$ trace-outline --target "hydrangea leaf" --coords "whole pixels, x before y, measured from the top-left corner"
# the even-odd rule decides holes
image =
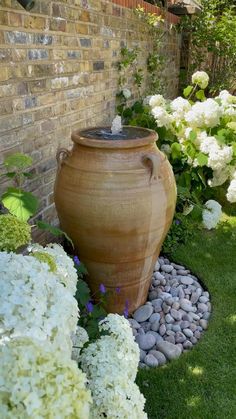
[[[183,91],[184,97],[187,98],[191,93],[193,89],[193,86],[190,85],[186,87]]]
[[[16,153],[7,157],[4,162],[4,165],[7,167],[19,169],[21,170],[27,168],[31,166],[33,162],[33,160],[30,156],[20,153]]]
[[[79,279],[77,283],[77,287],[76,298],[80,306],[85,306],[85,305],[91,298],[90,294],[90,290],[86,282],[81,279]]]
[[[179,143],[175,142],[171,145],[171,155],[174,160],[179,158],[181,155],[181,145]]]
[[[57,237],[60,236],[64,236],[69,242],[74,249],[74,245],[73,242],[69,236],[64,231],[57,227],[53,226],[48,223],[44,221],[38,220],[36,223],[36,224],[40,229],[45,230],[49,232],[53,235]]]
[[[197,133],[193,130],[191,130],[191,131],[188,138],[189,138],[189,140],[194,142],[197,138]]]
[[[197,160],[200,167],[207,165],[208,159],[207,155],[206,155],[203,153],[199,153],[197,157]]]
[[[38,206],[38,200],[32,193],[23,191],[23,190],[11,187],[9,187],[6,192],[2,196],[2,202],[4,206],[8,209],[11,214],[15,216],[19,219],[23,221],[27,221],[30,217],[36,213]]]
[[[204,90],[200,89],[202,90],[197,91],[195,96],[196,96],[197,99],[203,101],[206,99],[205,95]]]

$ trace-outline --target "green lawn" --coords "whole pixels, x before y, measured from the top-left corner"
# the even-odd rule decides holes
[[[213,310],[209,323],[209,327],[197,345],[190,351],[184,354],[177,360],[170,363],[166,366],[147,370],[139,370],[137,382],[146,398],[146,411],[150,419],[236,419],[236,217],[224,216],[225,221],[215,231],[196,232],[196,237],[190,239],[186,245],[180,246],[171,260],[185,265],[200,278],[211,295]]]

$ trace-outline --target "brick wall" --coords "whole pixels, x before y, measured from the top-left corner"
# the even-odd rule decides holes
[[[39,216],[48,221],[56,221],[56,216],[53,201],[53,189],[56,167],[55,153],[58,147],[71,145],[70,139],[71,131],[80,128],[101,124],[110,123],[115,113],[115,97],[117,90],[118,72],[116,66],[118,61],[121,46],[132,48],[137,45],[142,48],[140,63],[145,70],[146,56],[152,45],[152,40],[148,34],[148,28],[134,14],[132,9],[140,3],[148,11],[159,13],[159,9],[143,1],[129,0],[63,0],[59,1],[37,0],[35,6],[30,12],[26,12],[15,0],[2,0],[0,4],[0,166],[6,155],[16,152],[28,153],[33,157],[35,177],[29,181],[27,188],[36,193],[40,200]],[[179,37],[174,30],[172,34],[166,33],[163,46],[167,57],[165,71],[167,87],[171,98],[177,93],[179,64]],[[168,14],[166,25],[176,23],[177,19],[174,15]],[[1,181],[1,194],[7,184]],[[133,101],[136,93],[134,89]]]

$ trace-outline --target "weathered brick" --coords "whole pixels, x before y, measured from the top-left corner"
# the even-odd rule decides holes
[[[81,58],[81,54],[80,51],[70,50],[72,51],[68,51],[67,54],[68,58],[71,59],[76,59]]]
[[[48,59],[49,55],[49,52],[47,50],[41,49],[32,49],[28,51],[28,56],[29,60],[37,60]]]
[[[88,25],[80,23],[76,23],[75,28],[77,33],[82,34],[88,34],[89,31],[88,26]]]
[[[80,45],[83,47],[90,48],[92,45],[91,39],[89,38],[80,38]]]
[[[94,62],[93,65],[93,70],[96,71],[104,70],[104,61],[96,61],[98,62]]]
[[[9,68],[5,66],[1,66],[3,67],[0,67],[0,82],[5,81],[7,81],[10,77],[8,69]]]
[[[19,13],[15,13],[9,12],[8,15],[9,26],[19,27],[22,26],[22,15]]]
[[[14,44],[29,44],[33,42],[33,35],[29,33],[25,32],[15,31],[9,32],[11,31],[7,31],[6,33],[5,31],[5,39],[7,43]]]
[[[46,28],[46,20],[45,18],[33,16],[29,14],[25,15],[24,16],[24,27],[28,29],[29,28],[43,30]]]
[[[52,18],[50,22],[50,30],[54,31],[58,31],[65,32],[66,30],[66,20],[61,18]]]
[[[44,34],[35,34],[34,38],[34,42],[37,44],[48,45],[52,45],[53,39],[54,38],[50,35]]]

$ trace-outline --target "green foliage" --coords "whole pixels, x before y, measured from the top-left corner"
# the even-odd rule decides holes
[[[9,252],[12,251],[14,252],[21,247],[26,245],[30,242],[31,238],[31,229],[29,225],[24,221],[20,220],[14,216],[9,214],[0,214],[0,251],[5,251]]]
[[[31,256],[35,258],[39,261],[45,263],[49,266],[51,272],[56,272],[57,270],[57,266],[55,260],[53,256],[44,252],[36,251],[37,252],[30,253],[30,257]]]
[[[53,226],[48,223],[44,221],[38,220],[36,223],[37,227],[41,229],[42,230],[50,232],[50,233],[56,237],[65,237],[65,239],[69,242],[73,249],[74,247],[74,246],[73,242],[68,235],[64,231],[57,227]]]
[[[98,338],[100,334],[98,327],[98,323],[102,318],[106,317],[107,313],[105,309],[105,305],[108,294],[105,290],[105,292],[98,291],[96,294],[92,295],[90,290],[86,282],[81,278],[88,273],[85,267],[81,262],[76,265],[78,276],[77,290],[75,298],[77,299],[80,312],[79,325],[86,329],[89,336],[90,340],[94,340]]]
[[[193,221],[190,216],[185,216],[181,213],[176,213],[173,222],[169,231],[166,237],[162,247],[162,252],[167,255],[172,255],[177,249],[180,244],[185,244],[190,237],[194,235],[194,229],[195,229]]]
[[[19,219],[23,221],[27,221],[30,217],[36,213],[38,206],[38,199],[31,193],[17,188],[9,187],[6,192],[2,195],[1,199],[4,206],[11,214],[15,216]]]
[[[222,89],[235,89],[236,57],[236,5],[234,0],[229,1],[209,0],[201,0],[201,13],[197,15],[193,19],[189,16],[182,17],[180,28],[184,31],[189,34],[190,40],[190,64],[186,76],[188,80],[193,71],[200,69],[208,72],[211,76],[211,82],[209,87],[210,93],[215,93]],[[186,77],[183,82],[186,83]],[[201,100],[203,98],[197,97]]]

